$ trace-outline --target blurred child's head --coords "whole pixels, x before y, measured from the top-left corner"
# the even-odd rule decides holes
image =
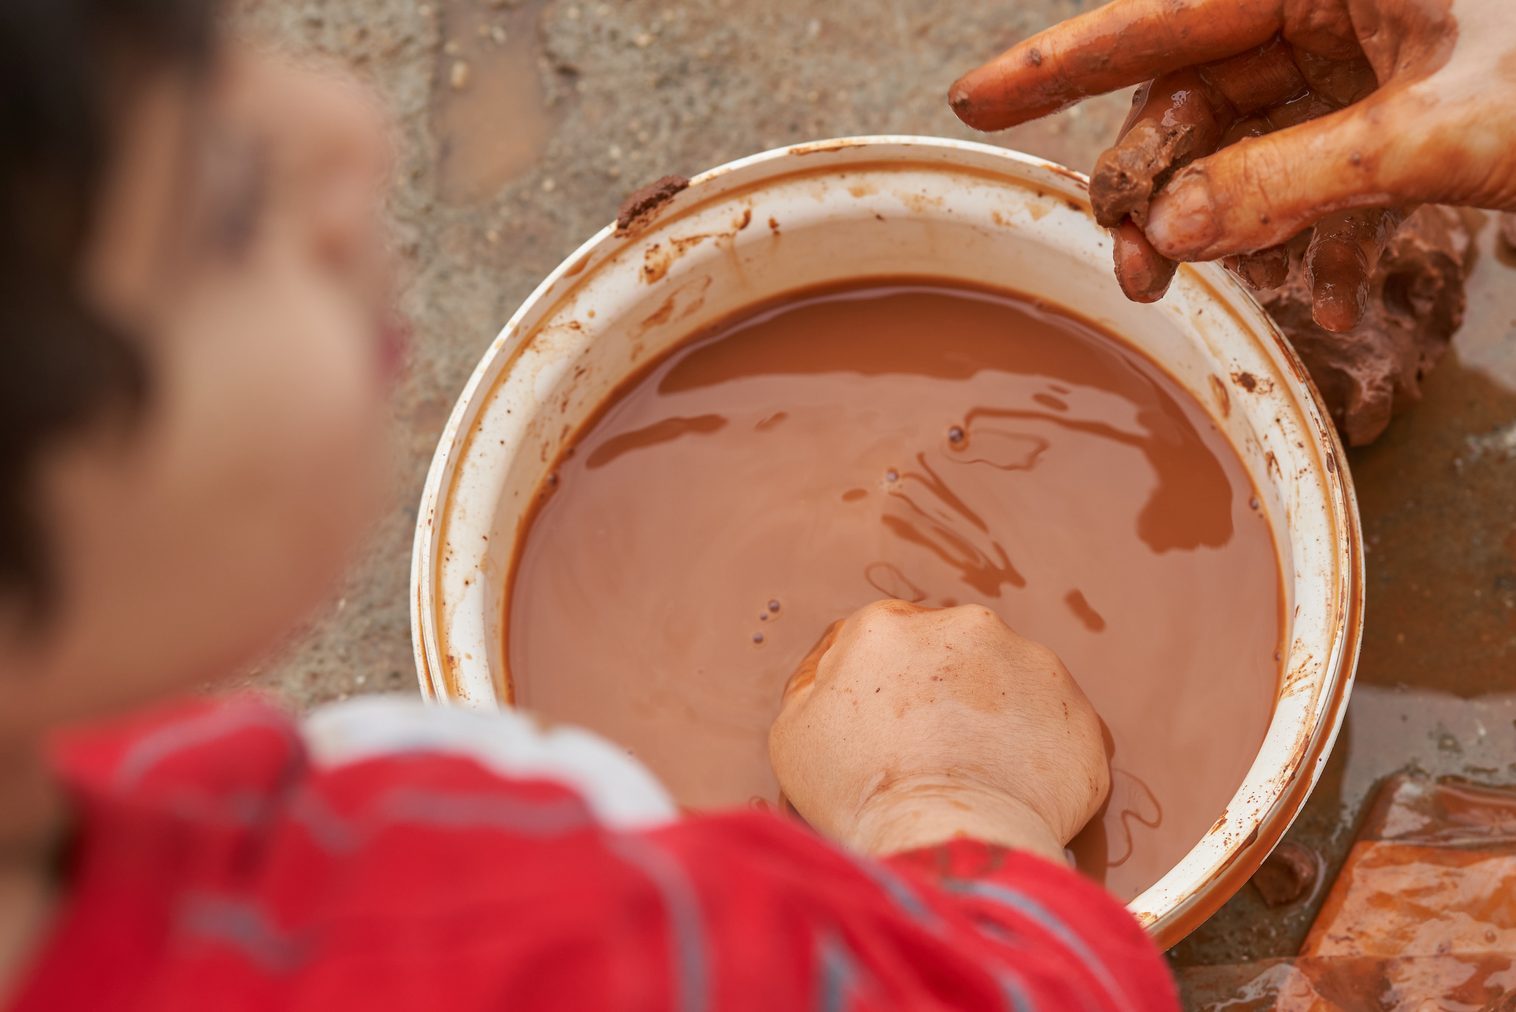
[[[395,355],[388,256],[376,208],[389,167],[380,116],[358,87],[225,42],[207,0],[3,0],[0,11],[0,327],[0,736],[13,738],[57,721],[144,700],[229,671],[275,641],[321,599],[363,534],[385,490],[387,373]]]

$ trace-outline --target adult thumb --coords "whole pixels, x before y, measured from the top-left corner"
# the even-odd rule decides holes
[[[1145,231],[1156,250],[1173,260],[1208,260],[1265,249],[1283,243],[1328,213],[1350,209],[1399,205],[1419,195],[1406,192],[1405,131],[1385,127],[1394,119],[1392,102],[1375,95],[1346,109],[1282,131],[1240,141],[1179,171],[1152,202]]]

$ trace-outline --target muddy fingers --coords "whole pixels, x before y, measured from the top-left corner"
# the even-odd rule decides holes
[[[1129,220],[1119,224],[1112,230],[1115,274],[1124,294],[1132,301],[1142,303],[1156,302],[1165,294],[1177,270],[1177,264],[1158,253],[1147,240],[1138,226]]]
[[[1140,88],[1134,98],[1134,108],[1116,144],[1101,155],[1092,174],[1090,194],[1097,222],[1112,228],[1131,215],[1141,224],[1152,196],[1175,170],[1215,151],[1231,118],[1216,102],[1196,71],[1189,70],[1163,77]]]
[[[1370,209],[1332,214],[1317,223],[1304,259],[1305,277],[1312,290],[1314,319],[1324,329],[1334,332],[1348,331],[1358,324],[1368,304],[1371,280],[1381,255],[1405,215],[1403,210]]]
[[[1290,267],[1290,255],[1287,246],[1278,246],[1254,253],[1226,257],[1223,264],[1254,291],[1267,291],[1279,287],[1287,280]]]
[[[1187,67],[1223,59],[1265,43],[1283,28],[1279,0],[1118,0],[1033,36],[958,80],[948,95],[953,110],[969,126],[982,130],[998,130],[1051,113],[1083,98],[1130,86]]]

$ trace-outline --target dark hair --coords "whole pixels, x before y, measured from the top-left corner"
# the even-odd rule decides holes
[[[42,451],[56,440],[101,419],[108,410],[136,411],[144,401],[148,379],[141,352],[131,339],[95,316],[81,293],[81,259],[95,223],[101,191],[116,148],[118,127],[137,88],[155,71],[177,65],[198,74],[210,62],[217,21],[212,0],[0,0],[0,220],[7,232],[0,239],[0,599],[23,604],[32,619],[42,619],[58,593],[49,570],[46,528],[35,503],[35,470]]]

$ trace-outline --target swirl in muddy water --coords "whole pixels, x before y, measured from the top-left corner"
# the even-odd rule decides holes
[[[682,805],[696,809],[778,802],[765,742],[785,682],[830,623],[885,595],[935,607],[979,602],[1060,654],[1107,724],[1115,777],[1111,801],[1072,847],[1081,867],[1125,900],[1153,883],[1216,822],[1253,760],[1272,711],[1281,625],[1281,586],[1272,537],[1242,463],[1196,402],[1159,368],[1099,328],[1017,296],[919,280],[890,279],[799,293],[697,336],[625,384],[571,442],[526,524],[509,595],[507,658],[517,702],[550,718],[586,725],[621,743],[660,774]]]

